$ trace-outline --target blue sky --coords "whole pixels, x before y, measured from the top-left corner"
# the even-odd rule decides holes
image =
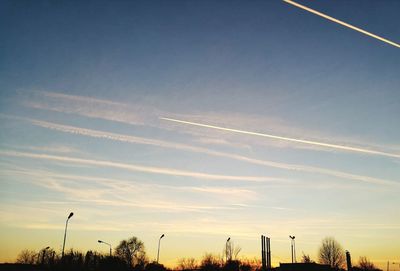
[[[154,258],[158,235],[164,232],[162,262],[172,265],[181,257],[200,257],[205,252],[221,253],[228,235],[242,248],[242,256],[259,256],[259,234],[271,236],[273,262],[288,261],[290,256],[289,234],[296,235],[298,255],[303,251],[315,258],[320,240],[326,236],[334,236],[357,258],[365,255],[380,264],[398,258],[399,244],[400,113],[400,54],[397,48],[319,17],[281,1],[174,1],[170,2],[44,1],[2,1],[0,9],[0,122],[1,248],[2,261],[11,261],[22,248],[40,249],[49,245],[60,250],[64,219],[70,211],[76,212],[71,224],[68,248],[108,250],[95,243],[99,237],[116,245],[119,240],[134,235],[145,241],[149,257]],[[400,36],[398,13],[400,3],[393,1],[300,1],[302,4],[396,42]],[[354,151],[220,130],[164,120],[160,117],[320,143],[364,150]]]

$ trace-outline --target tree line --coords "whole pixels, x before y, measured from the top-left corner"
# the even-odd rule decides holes
[[[115,249],[113,255],[104,254],[89,250],[85,253],[77,251],[72,249],[66,252],[63,257],[51,248],[47,247],[37,252],[28,250],[24,250],[19,253],[16,263],[37,266],[44,270],[49,270],[103,271],[109,270],[118,271],[168,271],[166,267],[156,262],[150,262],[146,254],[144,243],[138,238],[134,236],[128,239],[120,241],[119,245]],[[246,259],[237,257],[242,249],[231,242],[224,247],[222,255],[215,255],[210,253],[206,253],[199,262],[193,258],[182,258],[178,260],[178,265],[173,269],[185,271],[193,270],[210,271],[261,271],[262,268],[260,259]],[[334,238],[328,237],[323,239],[318,252],[318,263],[326,264],[337,270],[344,270],[346,262],[345,253],[341,245]],[[374,264],[365,257],[360,257],[358,264],[351,269],[354,271],[381,271]],[[303,263],[315,263],[309,255],[303,254],[301,261]]]

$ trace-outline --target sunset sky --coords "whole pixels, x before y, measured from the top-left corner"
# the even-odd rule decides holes
[[[0,262],[14,261],[19,251],[26,248],[36,250],[49,246],[61,252],[65,221],[70,211],[76,213],[70,220],[66,249],[107,251],[107,246],[96,243],[101,239],[116,246],[120,240],[135,236],[143,240],[150,260],[156,259],[158,237],[164,233],[161,245],[160,262],[173,267],[181,257],[201,258],[205,252],[221,254],[228,236],[242,249],[240,256],[249,258],[260,257],[260,234],[271,237],[272,265],[290,261],[290,235],[295,235],[298,261],[303,252],[316,261],[321,239],[333,235],[351,254],[355,263],[360,256],[366,256],[382,268],[388,260],[400,262],[400,49],[281,1],[190,1],[0,1]],[[323,1],[299,1],[299,3],[396,42],[400,42],[399,1]]]

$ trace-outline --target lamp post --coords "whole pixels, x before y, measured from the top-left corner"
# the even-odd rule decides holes
[[[226,262],[228,262],[228,253],[229,255],[228,248],[228,244],[230,241],[231,237],[229,237],[226,241],[226,249],[225,247],[226,253]],[[231,258],[230,256],[229,259]]]
[[[66,221],[66,223],[64,237],[62,252],[62,260],[64,257],[64,253],[66,238],[67,228],[69,219],[72,217],[74,213],[72,212],[71,212],[68,217]]]
[[[98,240],[98,243],[102,243],[108,245],[109,247],[109,255],[111,258],[112,254],[112,248],[111,244],[108,243],[101,240]]]
[[[157,265],[159,263],[159,259],[160,247],[160,243],[161,239],[166,235],[162,234],[159,239],[158,246],[157,261]]]
[[[291,250],[292,264],[296,262],[295,246],[295,236],[293,236],[289,235],[289,237],[291,240]]]

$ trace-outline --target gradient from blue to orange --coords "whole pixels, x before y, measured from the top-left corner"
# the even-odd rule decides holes
[[[400,262],[400,199],[398,195],[400,184],[400,75],[400,54],[397,48],[338,25],[279,1],[140,1],[130,2],[86,1],[1,1],[0,6],[1,49],[0,54],[0,261],[13,261],[20,250],[26,248],[38,250],[48,245],[60,251],[66,215],[73,210],[66,247],[82,250],[92,249],[107,252],[107,247],[97,244],[98,238],[116,245],[120,240],[135,235],[144,241],[150,259],[155,259],[158,237],[164,232],[160,261],[172,267],[182,256],[199,258],[206,252],[221,253],[227,236],[242,248],[241,256],[259,257],[259,235],[264,234],[271,237],[273,264],[290,260],[290,235],[296,235],[298,259],[302,252],[315,259],[321,239],[333,235],[357,260],[359,256],[367,256],[382,268],[387,260]],[[400,32],[397,1],[300,1],[300,3],[399,43]],[[390,153],[395,156],[383,156],[236,133],[166,121],[160,117],[240,130]]]

